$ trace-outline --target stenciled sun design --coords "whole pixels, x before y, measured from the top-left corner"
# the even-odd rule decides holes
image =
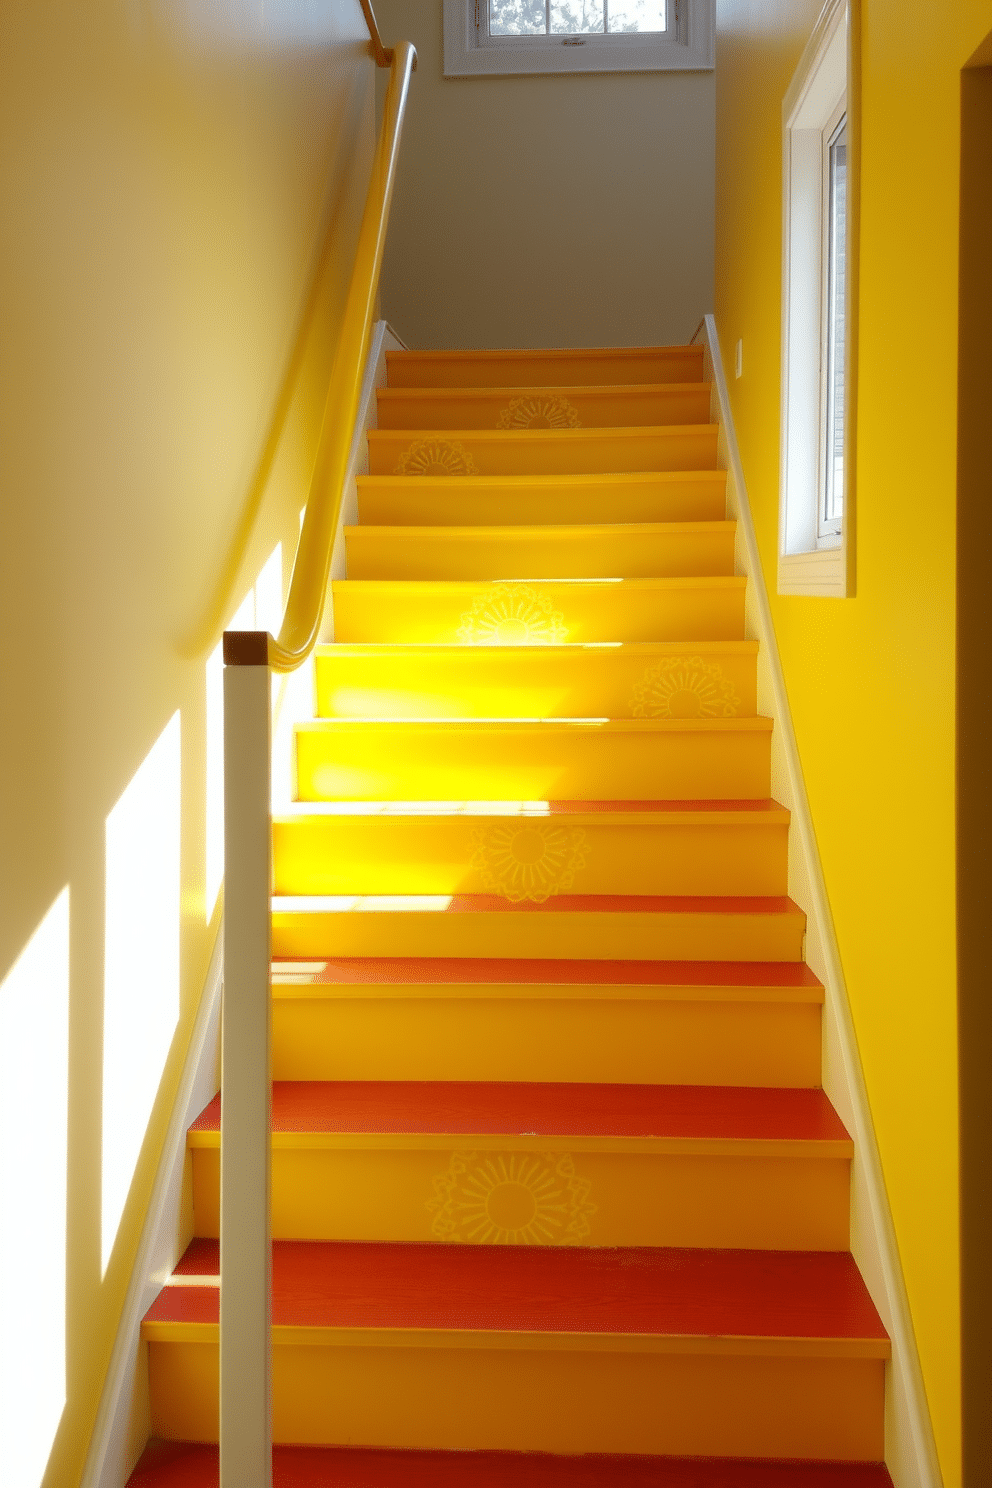
[[[474,645],[551,645],[563,643],[568,633],[561,612],[555,609],[551,597],[528,586],[499,584],[477,597],[469,610],[463,613],[457,635],[460,643]]]
[[[576,873],[584,867],[589,849],[587,835],[583,829],[525,818],[517,818],[478,828],[473,833],[474,852],[470,865],[479,873],[484,889],[516,903],[524,902],[543,903],[553,896],[567,891],[572,887]]]
[[[694,658],[665,658],[649,669],[633,691],[631,706],[633,717],[703,718],[732,717],[738,713],[740,701],[732,685],[718,665]]]
[[[581,427],[581,422],[577,409],[569,400],[561,396],[541,397],[512,397],[507,407],[500,412],[497,423],[498,429],[560,429]]]
[[[460,442],[440,439],[415,440],[399,461],[394,473],[399,475],[436,477],[441,476],[474,475],[478,473],[472,457]]]
[[[491,1244],[582,1244],[590,1234],[589,1218],[598,1208],[588,1198],[590,1183],[576,1175],[573,1159],[567,1154],[455,1152],[446,1171],[434,1179],[435,1197],[426,1204],[435,1215],[431,1232],[440,1241]]]

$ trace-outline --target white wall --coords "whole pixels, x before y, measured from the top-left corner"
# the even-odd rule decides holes
[[[445,79],[441,73],[441,0],[377,0],[377,13],[386,45],[402,35],[419,49],[382,284],[382,313],[414,347],[631,345],[679,341],[690,337],[703,314],[712,308],[715,96],[715,74],[623,74]]]

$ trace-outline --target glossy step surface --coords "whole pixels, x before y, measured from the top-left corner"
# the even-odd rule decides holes
[[[558,578],[731,576],[734,571],[735,522],[719,521],[544,527],[400,527],[356,526],[344,528],[349,578],[388,579],[508,580]]]
[[[814,1088],[819,1084],[822,985],[804,963],[611,962],[375,958],[363,959],[275,961],[272,968],[273,1077],[288,1080],[372,1079],[588,1081]]]
[[[525,644],[743,640],[746,579],[727,575],[718,577],[543,579],[539,582],[471,580],[336,580],[330,588],[335,638],[343,643],[483,644],[490,640]]]
[[[851,1141],[821,1091],[556,1084],[453,1082],[276,1082],[273,1087],[272,1213],[275,1238],[520,1244],[642,1246],[845,1250],[847,1243]],[[195,1233],[206,1238],[219,1235],[220,1098],[216,1098],[190,1128]]]
[[[733,897],[589,896],[561,894],[543,903],[512,903],[498,896],[274,896],[272,903],[272,951],[275,956],[297,957],[385,955],[404,956],[504,956],[561,960],[567,956],[614,961],[619,959],[800,961],[806,917],[788,897]]]
[[[712,470],[717,468],[717,427],[714,423],[602,430],[592,429],[518,430],[370,430],[368,436],[370,475],[406,475],[412,479],[452,475],[555,475],[680,470]]]
[[[553,525],[601,523],[604,510],[617,522],[645,522],[723,520],[726,515],[726,471],[699,470],[597,475],[560,475],[485,477],[473,476],[420,477],[416,480],[396,475],[358,476],[359,522],[377,525]]]
[[[276,1447],[273,1456],[273,1488],[464,1488],[467,1483],[476,1488],[891,1488],[891,1478],[882,1463],[842,1463],[587,1455],[571,1457],[541,1453],[419,1452],[353,1447],[348,1448]],[[128,1488],[219,1488],[218,1450],[211,1445],[157,1440],[150,1442],[128,1484]]]
[[[298,726],[295,737],[299,800],[498,800],[549,802],[553,800],[764,800],[769,796],[771,719],[760,717],[704,719],[580,719],[370,720],[348,719],[318,720]]]
[[[640,348],[604,348],[573,350],[400,350],[386,352],[389,387],[419,386],[424,387],[539,386],[620,383],[651,383],[701,380],[703,372],[703,349],[700,345]]]
[[[378,429],[400,430],[441,429],[447,430],[530,429],[680,425],[709,422],[711,390],[706,382],[631,385],[437,389],[385,388],[377,390]]]
[[[332,1444],[345,1432],[371,1445],[508,1448],[559,1451],[708,1452],[713,1455],[806,1456],[861,1460],[881,1457],[881,1404],[889,1342],[851,1258],[843,1254],[714,1250],[601,1250],[576,1247],[275,1243],[273,1254],[273,1355],[275,1440]],[[155,1407],[156,1433],[210,1441],[216,1434],[217,1246],[196,1240],[143,1321]]]
[[[330,802],[299,804],[273,818],[273,881],[275,894],[413,894],[498,893],[513,901],[543,901],[561,892],[666,895],[777,895],[786,891],[789,813],[772,801],[706,802],[625,801],[504,803],[498,802]]]
[[[318,717],[533,717],[736,717],[756,714],[756,641],[665,642],[564,644],[554,642],[561,624],[552,613],[547,618],[548,644],[493,644],[483,637],[489,629],[503,636],[512,630],[512,620],[477,621],[478,642],[451,646],[333,644],[319,647],[315,655]],[[521,618],[519,636],[534,634],[534,622]]]

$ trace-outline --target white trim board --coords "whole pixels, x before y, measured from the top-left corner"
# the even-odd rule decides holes
[[[823,1032],[823,1087],[855,1140],[852,1168],[851,1250],[892,1340],[892,1361],[886,1372],[886,1463],[896,1488],[941,1488],[942,1482],[911,1317],[834,926],[818,851],[735,430],[715,319],[705,316],[705,376],[712,384],[711,420],[719,424],[718,464],[728,472],[727,516],[737,521],[735,572],[747,577],[745,635],[758,641],[758,712],[773,718],[771,795],[791,811],[789,842],[789,894],[807,915],[806,960],[825,985]]]
[[[79,1488],[124,1488],[149,1431],[147,1347],[139,1338],[142,1319],[177,1263],[191,1236],[191,1197],[186,1138],[187,1128],[218,1091],[223,928],[220,924],[145,1219]],[[377,426],[375,391],[386,383],[386,350],[407,349],[384,320],[373,325],[332,560],[331,577],[343,577],[345,560],[343,526],[357,520],[357,475],[368,470],[366,431]],[[291,742],[295,718],[311,715],[311,667],[303,666],[286,678],[277,679],[273,699],[273,776],[276,804],[291,793]],[[328,596],[322,637],[333,638],[333,619]]]
[[[782,107],[783,188],[782,259],[782,400],[780,438],[780,494],[777,592],[845,598],[849,591],[848,537],[852,519],[852,464],[854,456],[851,406],[845,416],[844,511],[840,538],[819,538],[819,507],[825,460],[826,394],[823,376],[826,349],[828,285],[824,233],[829,213],[825,145],[840,109],[849,114],[852,100],[850,13],[849,0],[826,0],[788,88]],[[851,324],[853,300],[849,290],[846,307],[846,395],[849,405],[855,384],[851,361]],[[847,211],[847,262],[850,267],[854,256],[853,211]]]

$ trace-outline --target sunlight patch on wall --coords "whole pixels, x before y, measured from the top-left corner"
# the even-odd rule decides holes
[[[103,1077],[102,1264],[105,1275],[179,1015],[181,758],[180,715],[176,711],[106,821],[106,908]]]
[[[0,1227],[0,1480],[5,1488],[40,1488],[66,1399],[66,1357],[65,1346],[69,968],[69,889],[65,888],[53,904],[0,988],[0,1186],[6,1218]]]

